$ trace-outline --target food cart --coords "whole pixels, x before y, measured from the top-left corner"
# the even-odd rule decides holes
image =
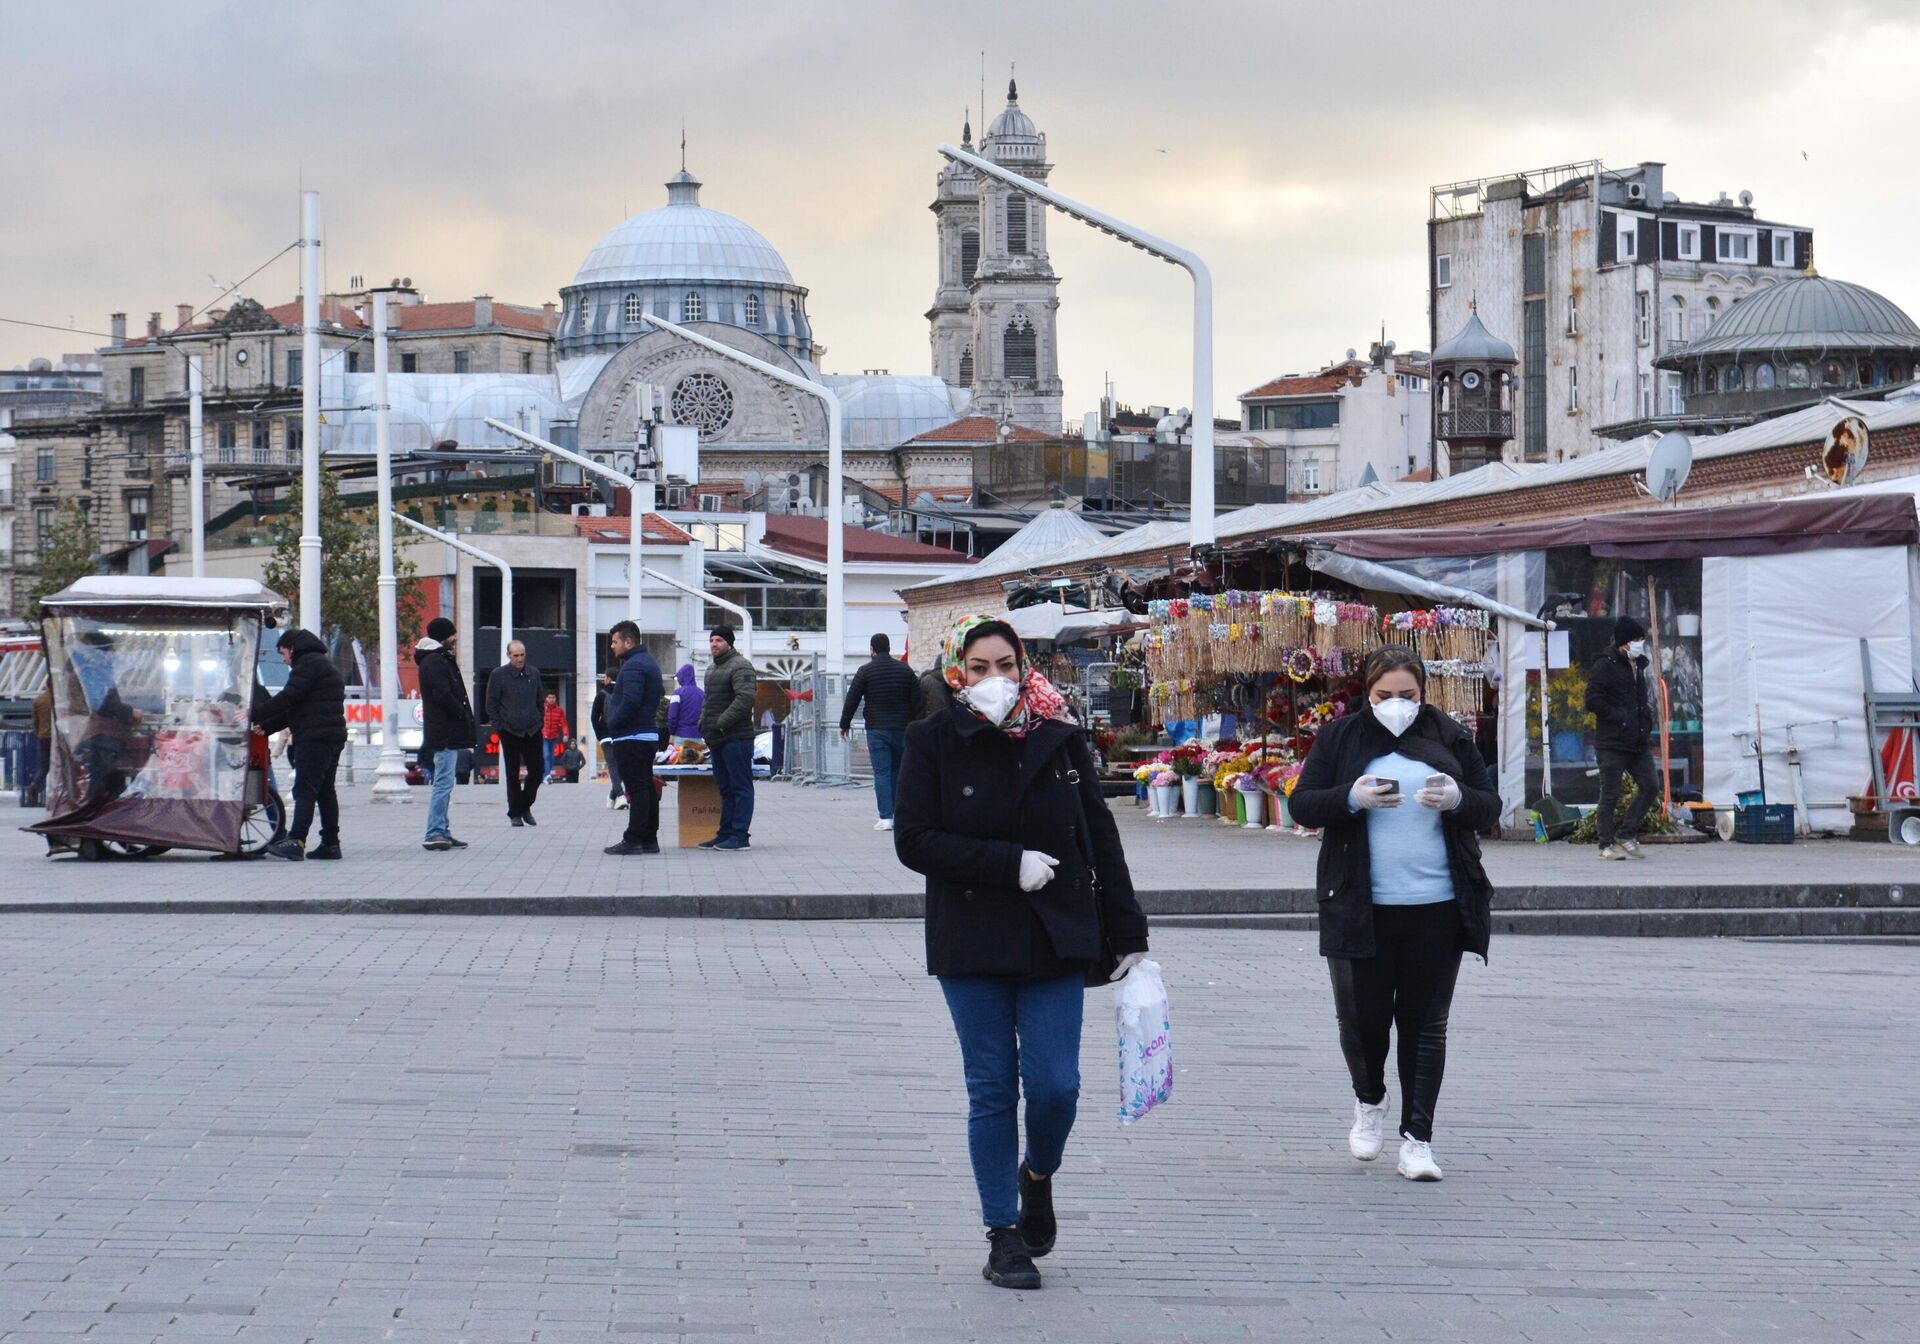
[[[152,856],[177,847],[242,858],[259,853],[284,831],[284,806],[270,784],[265,736],[251,728],[261,630],[285,618],[286,600],[252,580],[90,575],[42,601],[42,624],[54,696],[54,719],[46,819],[26,829],[48,836],[50,854],[76,852],[84,859]]]

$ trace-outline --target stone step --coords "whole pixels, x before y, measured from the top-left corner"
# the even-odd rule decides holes
[[[1920,909],[1920,883],[1911,894],[1902,886],[1883,883],[1835,883],[1814,885],[1784,883],[1747,885],[1601,885],[1497,886],[1496,898],[1500,911],[1545,911],[1769,909]],[[1314,891],[1300,889],[1273,888],[1262,890],[1144,891],[1138,896],[1148,914],[1313,914],[1317,907]]]
[[[1623,936],[1907,939],[1920,936],[1920,908],[1796,908],[1731,906],[1687,909],[1659,908],[1570,910],[1495,910],[1492,931],[1497,935],[1532,934]],[[1152,923],[1159,928],[1223,928],[1281,931],[1306,931],[1318,928],[1315,916],[1301,914],[1192,914],[1157,916]]]

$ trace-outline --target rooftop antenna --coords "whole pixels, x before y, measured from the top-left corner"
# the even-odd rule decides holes
[[[681,172],[686,172],[686,133],[685,124],[683,119],[681,130],[680,144]]]
[[[985,53],[983,48],[979,53],[980,57],[980,104],[984,118],[986,105],[985,92]]]

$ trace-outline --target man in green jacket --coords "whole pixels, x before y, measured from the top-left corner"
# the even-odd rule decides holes
[[[700,721],[701,736],[709,748],[715,782],[721,798],[721,818],[717,835],[699,847],[728,853],[750,849],[749,835],[754,803],[752,760],[755,725],[756,673],[749,660],[735,649],[735,633],[731,627],[719,624],[710,631],[710,649],[713,660],[705,678],[704,701]]]

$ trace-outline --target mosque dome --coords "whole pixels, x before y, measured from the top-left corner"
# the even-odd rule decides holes
[[[1004,139],[1014,137],[1037,137],[1038,133],[1036,125],[1017,104],[1017,84],[1010,79],[1007,105],[990,124],[986,136],[996,139]]]
[[[574,278],[574,285],[641,284],[660,281],[738,283],[793,286],[793,277],[779,254],[757,230],[733,216],[699,205],[700,182],[684,169],[667,183],[670,204],[626,219],[606,234],[590,251]]]
[[[1684,354],[1689,358],[1746,352],[1803,351],[1818,353],[1847,350],[1920,349],[1920,329],[1904,311],[1880,294],[1865,287],[1816,275],[1787,279],[1759,290],[1730,307]]]

